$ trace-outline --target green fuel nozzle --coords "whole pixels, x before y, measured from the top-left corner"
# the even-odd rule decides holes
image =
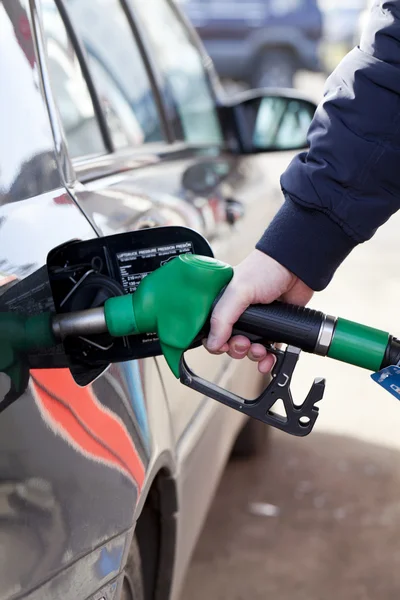
[[[189,348],[196,336],[200,333],[206,322],[216,298],[233,277],[233,268],[224,263],[202,256],[183,254],[145,277],[134,294],[111,298],[106,301],[104,309],[108,332],[113,336],[123,336],[142,333],[157,333],[165,359],[175,376],[179,378],[179,367],[184,351]]]
[[[304,436],[310,433],[318,416],[318,402],[322,399],[326,381],[316,378],[303,404],[294,403],[290,387],[291,379],[301,350],[326,356],[370,370],[378,370],[389,364],[395,364],[400,361],[400,342],[385,332],[356,323],[326,315],[319,311],[276,302],[269,305],[250,306],[242,315],[234,327],[234,333],[245,335],[269,348],[277,357],[270,384],[256,400],[248,400],[199,377],[186,364],[184,353],[200,333],[206,333],[211,310],[218,296],[233,276],[233,269],[224,263],[200,256],[182,255],[144,278],[134,295],[112,298],[105,302],[104,315],[107,329],[112,336],[120,336],[142,333],[157,333],[163,353],[173,373],[183,384],[236,410],[296,436]],[[284,402],[286,418],[273,411],[273,406],[279,398]],[[285,352],[270,345],[270,341],[287,343]]]
[[[386,332],[310,309],[277,302],[267,305],[252,305],[244,312],[234,327],[234,334],[242,334],[267,347],[277,358],[271,381],[260,397],[254,400],[247,400],[202,379],[190,370],[183,355],[199,338],[207,335],[210,316],[216,300],[233,276],[232,267],[217,260],[198,255],[182,254],[146,276],[133,294],[108,298],[103,307],[62,314],[25,317],[11,313],[0,314],[0,371],[7,371],[19,390],[22,385],[24,372],[21,368],[25,355],[37,348],[49,347],[68,337],[107,333],[113,337],[124,337],[140,334],[156,334],[160,341],[161,349],[173,373],[184,384],[241,412],[292,434],[302,436],[309,434],[318,415],[317,404],[323,396],[325,382],[321,379],[315,380],[304,402],[295,404],[291,395],[290,382],[301,350],[331,358],[374,371],[400,362],[400,341]],[[278,399],[282,399],[286,410],[286,419],[272,411],[272,407]],[[285,351],[275,347],[275,343],[288,344]]]

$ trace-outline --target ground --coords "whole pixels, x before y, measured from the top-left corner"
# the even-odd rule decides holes
[[[265,455],[256,460],[231,463],[226,472],[196,551],[183,596],[183,600],[397,600],[400,596],[400,456],[398,451],[330,434],[316,433],[304,441],[276,432]],[[267,515],[259,514],[265,508]]]
[[[368,372],[318,357],[302,356],[294,386],[295,398],[303,399],[314,378],[321,375],[327,377],[327,389],[314,432],[308,438],[296,439],[275,431],[263,455],[258,460],[230,463],[220,486],[192,562],[181,600],[398,600],[400,596],[400,429],[400,404],[370,379]],[[388,222],[369,243],[358,247],[341,268],[327,290],[315,296],[311,305],[328,313],[359,321],[400,335],[400,214]],[[269,156],[266,166],[272,173],[283,172],[290,158],[286,155]],[[300,85],[317,98],[321,91],[320,82],[306,75]]]

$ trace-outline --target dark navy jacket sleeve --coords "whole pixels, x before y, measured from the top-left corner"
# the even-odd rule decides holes
[[[285,203],[257,245],[258,249],[273,257],[299,277],[314,290],[320,290],[327,286],[338,267],[355,246],[371,238],[377,229],[395,212],[400,209],[400,1],[381,1],[375,3],[359,46],[347,55],[327,81],[323,101],[318,108],[309,132],[309,151],[296,157],[281,178],[281,184],[285,197]]]

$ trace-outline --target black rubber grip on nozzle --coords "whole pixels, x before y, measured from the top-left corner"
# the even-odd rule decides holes
[[[400,363],[400,340],[392,336],[391,336],[388,343],[385,354],[384,358],[381,365],[381,369],[392,365],[396,365]]]
[[[313,353],[316,347],[321,327],[325,317],[323,313],[315,310],[279,302],[275,302],[268,305],[252,305],[244,312],[234,327],[234,333],[253,334],[272,343],[285,343],[309,352]]]

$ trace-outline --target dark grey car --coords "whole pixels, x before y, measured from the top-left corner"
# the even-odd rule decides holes
[[[322,14],[317,0],[179,0],[182,7],[199,34],[207,51],[214,63],[220,77],[239,81],[253,87],[275,86],[284,87],[293,87],[295,74],[300,70],[321,71],[320,44],[323,34],[323,25]]]
[[[219,86],[210,62],[169,0],[1,0],[0,15],[0,301],[11,294],[24,311],[37,312],[51,308],[45,264],[49,250],[67,241],[165,225],[183,225],[198,230],[210,240],[216,256],[233,264],[246,254],[275,210],[270,184],[263,175],[261,150],[303,145],[313,106],[294,98],[247,96],[229,103],[218,98]],[[68,369],[32,369],[28,391],[0,415],[0,599],[59,600],[141,600],[177,598],[192,551],[231,448],[246,422],[241,415],[182,387],[167,370],[161,357],[113,365],[87,387],[78,387]],[[190,364],[201,374],[250,397],[255,396],[263,383],[251,365],[209,355],[201,348],[190,353]],[[8,388],[7,378],[0,376],[0,399]],[[258,133],[251,135],[257,121]]]

